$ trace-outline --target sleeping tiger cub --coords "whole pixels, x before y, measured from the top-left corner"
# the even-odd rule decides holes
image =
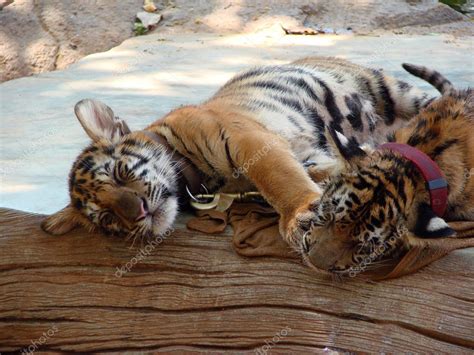
[[[289,244],[298,250],[302,232],[298,216],[314,215],[311,205],[320,198],[322,190],[311,180],[303,166],[304,162],[311,161],[310,175],[317,180],[333,171],[338,165],[323,132],[326,125],[349,136],[351,142],[357,140],[378,144],[378,139],[401,126],[430,101],[429,96],[406,83],[385,75],[379,70],[373,70],[336,58],[313,57],[299,60],[285,65],[257,67],[236,75],[205,103],[176,109],[143,130],[131,132],[125,122],[114,116],[113,111],[103,103],[88,99],[77,102],[74,113],[93,142],[76,159],[69,174],[70,204],[60,211],[48,217],[41,225],[44,230],[53,234],[63,234],[80,225],[107,233],[135,239],[159,236],[171,228],[178,212],[179,207],[188,197],[186,190],[197,193],[202,184],[210,191],[241,192],[257,189],[281,216],[280,229]]]
[[[424,67],[404,64],[404,68],[412,74],[430,82],[444,94],[425,108],[405,127],[388,136],[388,141],[402,144],[386,144],[378,149],[362,149],[354,142],[335,130],[329,130],[331,143],[344,167],[343,172],[328,180],[320,200],[312,207],[317,216],[312,216],[311,224],[302,240],[301,250],[306,262],[320,270],[333,272],[339,275],[345,275],[366,269],[364,264],[377,263],[406,250],[408,243],[406,236],[407,230],[420,238],[450,237],[455,233],[446,222],[460,220],[474,221],[474,89],[455,90],[450,82],[440,74]],[[422,152],[436,163],[441,171],[436,168]],[[436,178],[427,179],[428,174]]]

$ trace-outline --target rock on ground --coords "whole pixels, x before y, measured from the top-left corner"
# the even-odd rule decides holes
[[[122,0],[118,3],[107,0],[82,1],[60,0],[46,0],[42,1],[26,0],[16,0],[11,4],[5,7],[0,13],[0,82],[47,71],[64,68],[88,54],[105,51],[116,46],[133,35],[133,21],[142,4],[142,0]]]
[[[162,19],[154,32],[165,34],[200,33],[215,33],[219,34],[252,33],[273,28],[298,28],[305,27],[325,29],[331,32],[349,29],[357,34],[427,34],[435,32],[456,36],[474,36],[474,23],[465,16],[434,0],[232,0],[156,0],[155,4]],[[105,51],[116,46],[133,35],[133,23],[137,12],[142,11],[143,0],[124,0],[118,1],[104,0],[84,1],[62,0],[16,0],[0,12],[0,82],[47,71],[64,68],[88,54]]]
[[[413,34],[422,34],[428,32],[421,26],[436,27],[441,24],[463,22],[466,29],[465,35],[474,34],[474,25],[463,15],[436,0],[286,0],[248,0],[244,1],[226,0],[212,2],[204,1],[174,0],[161,9],[163,16],[162,29],[157,29],[161,32],[168,31],[179,33],[183,31],[224,33],[253,32],[273,25],[277,22],[285,26],[303,26],[335,29],[337,30],[350,28],[357,34],[367,34],[375,32],[399,30],[406,27],[419,26]],[[450,33],[450,28],[444,27],[442,33]]]

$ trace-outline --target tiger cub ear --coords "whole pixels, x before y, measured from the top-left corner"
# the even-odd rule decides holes
[[[359,145],[359,144],[354,137],[349,139],[340,132],[333,129],[334,128],[326,127],[325,135],[329,145],[332,149],[336,156],[340,160],[352,166],[357,164],[361,160],[367,156],[367,154]]]
[[[83,225],[82,221],[83,219],[82,215],[76,210],[72,207],[68,205],[68,206],[44,219],[41,224],[41,228],[46,232],[53,235],[61,235],[66,233],[78,227]]]
[[[97,141],[101,139],[106,139],[114,143],[118,141],[123,136],[131,132],[125,121],[122,120],[115,116],[111,108],[99,101],[91,99],[85,99],[78,102],[75,106],[74,111],[79,121],[86,132],[92,140]]]
[[[423,238],[432,238],[449,237],[455,235],[455,231],[449,227],[445,220],[441,218],[436,215],[428,204],[424,203],[419,205],[418,211],[417,222],[415,226],[414,233],[417,236]]]

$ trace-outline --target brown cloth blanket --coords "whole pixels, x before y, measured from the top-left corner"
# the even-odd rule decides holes
[[[280,235],[278,227],[279,216],[272,208],[254,203],[234,203],[227,211],[223,212],[212,210],[197,210],[197,217],[190,220],[186,225],[189,229],[212,234],[223,232],[229,223],[233,228],[233,246],[238,254],[249,257],[266,256],[289,258],[298,258],[297,253],[290,248]],[[409,249],[400,259],[396,260],[377,271],[372,270],[360,273],[362,277],[376,280],[394,278],[412,273],[449,253],[454,250],[469,247],[474,247],[474,222],[462,221],[449,223],[457,233],[456,237],[433,239],[420,238],[413,235],[408,235]]]

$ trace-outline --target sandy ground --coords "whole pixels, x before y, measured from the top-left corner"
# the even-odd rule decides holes
[[[474,36],[474,23],[464,16],[435,0],[242,0],[161,0],[155,2],[163,19],[153,32],[163,34],[212,33],[221,35],[275,31],[282,31],[281,26],[290,29],[310,28],[323,30],[328,33],[344,33],[351,32],[358,35],[411,34],[442,34],[450,38]],[[63,0],[17,0],[0,11],[0,82],[52,70],[63,69],[88,54],[109,50],[133,35],[133,24],[136,13],[141,10],[142,0],[122,0],[118,3],[107,0],[81,1]]]
[[[447,39],[441,35],[421,36],[397,35],[369,36],[286,36],[277,31],[263,31],[256,33],[222,36],[214,34],[154,34],[130,39],[110,51],[87,56],[67,69],[9,81],[0,85],[1,148],[0,153],[0,206],[50,214],[68,203],[67,176],[73,160],[89,141],[73,113],[74,103],[86,97],[99,99],[111,106],[120,117],[127,119],[132,129],[140,129],[180,105],[198,103],[204,100],[236,72],[253,65],[285,62],[309,55],[335,55],[369,66],[383,68],[387,71],[435,94],[434,90],[420,80],[409,76],[399,65],[403,62],[424,63],[441,71],[459,87],[474,86],[474,71],[472,57],[473,44],[470,38]]]

